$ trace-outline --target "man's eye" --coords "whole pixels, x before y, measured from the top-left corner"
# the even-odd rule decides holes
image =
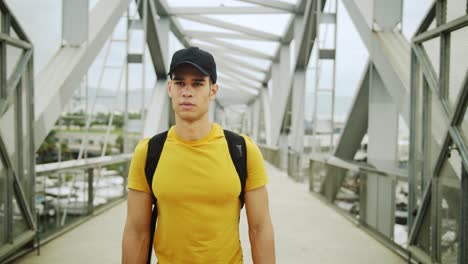
[[[194,83],[194,86],[202,86],[202,83],[201,82],[198,82]]]
[[[184,84],[184,83],[180,81],[176,81],[175,84],[179,86],[183,86]]]

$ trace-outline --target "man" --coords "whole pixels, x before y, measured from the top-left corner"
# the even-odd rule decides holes
[[[151,186],[157,199],[158,219],[154,242],[154,248],[159,264],[204,263],[202,264],[227,263],[238,264],[243,262],[243,255],[239,238],[239,219],[241,207],[239,197],[241,189],[239,177],[233,164],[222,128],[217,124],[209,123],[208,112],[210,102],[215,99],[218,88],[215,62],[211,54],[195,47],[176,51],[172,58],[169,75],[171,79],[168,83],[168,93],[171,99],[176,121],[175,126],[170,128]],[[244,135],[247,154],[247,178],[245,188],[245,205],[248,221],[252,257],[255,264],[275,263],[274,235],[269,210],[267,190],[265,186],[267,182],[267,178],[263,159],[257,145],[248,137]],[[128,210],[122,245],[123,249],[122,263],[146,263],[150,237],[150,224],[152,201],[152,194],[145,177],[145,165],[149,139],[144,139],[137,145],[130,167],[128,182]]]

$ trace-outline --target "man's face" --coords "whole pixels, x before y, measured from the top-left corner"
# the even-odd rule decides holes
[[[191,122],[200,120],[207,115],[210,103],[214,99],[218,89],[218,84],[212,84],[208,76],[204,75],[196,68],[189,64],[183,64],[174,71],[172,79],[168,83],[168,91],[170,98],[171,96],[173,110],[177,116],[183,120]]]

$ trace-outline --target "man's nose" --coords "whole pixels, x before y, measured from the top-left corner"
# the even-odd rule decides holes
[[[188,97],[192,96],[192,91],[191,93],[192,87],[189,85],[187,85],[182,91],[182,96],[184,97]]]

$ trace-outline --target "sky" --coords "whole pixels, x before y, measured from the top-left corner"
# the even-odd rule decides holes
[[[61,0],[6,0],[28,35],[32,40],[35,46],[35,70],[37,76],[61,46]],[[337,49],[336,70],[337,79],[336,84],[336,95],[350,98],[354,95],[368,57],[367,51],[343,5],[339,3],[338,13]],[[279,35],[283,33],[290,15],[284,14],[274,15],[212,15],[208,17],[221,19],[246,26],[254,26],[263,31]],[[429,7],[431,0],[413,0],[404,2],[402,30],[404,35],[409,39]],[[222,5],[252,6],[252,4],[231,0],[200,0],[196,1],[188,0],[168,0],[170,7],[176,7],[189,5],[193,6]],[[88,81],[91,86],[97,86],[100,78],[100,69],[103,63],[104,49],[89,71]],[[273,54],[277,44],[228,40],[232,43],[240,45],[247,44],[249,48]],[[102,81],[103,88],[117,90],[118,78],[114,77],[120,73],[116,70],[105,71]],[[113,43],[110,58],[110,64],[121,64],[124,59],[123,55],[125,48],[124,44]],[[142,86],[140,81],[141,71],[135,65],[130,74],[130,89],[138,89]],[[186,20],[181,20],[183,29],[214,30],[213,26],[208,26]],[[322,65],[323,70],[320,76],[321,83],[329,82],[331,77],[331,65]],[[146,70],[146,86],[149,91],[154,83],[154,74],[150,65]],[[134,33],[131,49],[137,50],[142,48],[141,42],[142,36]],[[115,30],[115,38],[125,37],[125,24],[123,20]],[[170,53],[182,47],[171,33],[170,42]],[[308,68],[307,85],[310,97],[311,86],[314,82],[313,69]],[[248,59],[249,62],[262,67],[268,67],[268,62],[259,60]],[[89,0],[90,11],[99,0]],[[332,39],[332,28],[330,28],[327,38],[328,44]],[[211,45],[205,41],[194,41],[195,43]],[[285,2],[295,3],[297,0],[289,0]],[[315,66],[312,62],[309,66]],[[227,31],[222,29],[218,31]],[[236,56],[241,59],[247,59]],[[364,2],[363,0],[355,1]]]

